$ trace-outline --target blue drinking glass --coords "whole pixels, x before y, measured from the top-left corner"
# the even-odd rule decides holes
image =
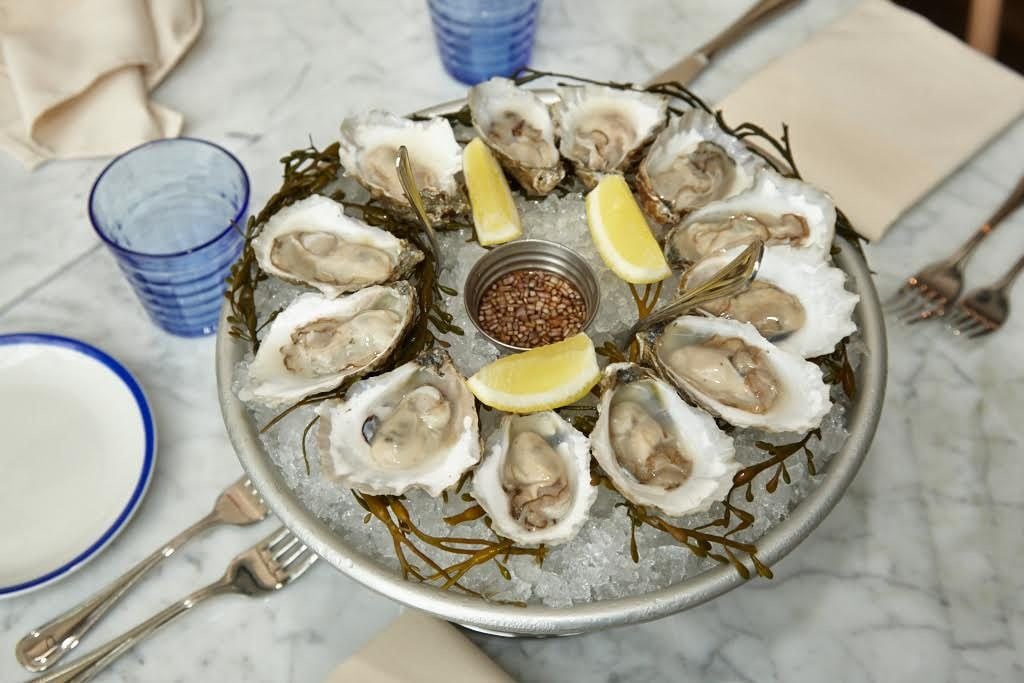
[[[444,67],[453,77],[466,84],[473,85],[494,76],[512,76],[528,64],[533,45],[540,0],[428,0],[435,37]]]
[[[240,162],[225,149],[207,141],[183,137],[145,143],[113,159],[94,182],[88,203],[92,226],[111,251],[150,317],[164,330],[180,336],[199,337],[215,332],[230,267],[240,254],[250,192],[249,179]]]

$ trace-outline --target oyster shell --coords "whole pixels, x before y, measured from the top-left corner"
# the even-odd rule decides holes
[[[546,195],[564,178],[564,168],[555,141],[554,125],[549,107],[533,92],[519,87],[509,79],[496,77],[470,88],[468,103],[474,126],[481,137],[495,153],[504,168],[531,194]]]
[[[328,298],[318,293],[307,293],[299,296],[272,321],[249,368],[249,387],[254,398],[267,405],[277,405],[298,400],[312,394],[337,388],[347,377],[357,376],[376,367],[385,360],[401,339],[414,314],[416,299],[415,291],[405,280],[388,286],[375,285],[338,298]]]
[[[733,475],[742,467],[736,460],[732,438],[720,430],[712,417],[702,410],[691,406],[681,399],[674,388],[639,366],[628,363],[614,363],[605,368],[598,418],[590,437],[594,456],[622,495],[636,504],[655,506],[672,517],[706,510],[729,492]]]
[[[371,285],[394,281],[405,277],[423,257],[422,253],[407,241],[345,214],[343,205],[322,195],[311,195],[279,210],[262,227],[253,244],[256,257],[264,271],[283,280],[311,286],[332,297]]]
[[[709,411],[737,427],[756,427],[775,432],[804,432],[817,427],[831,406],[828,389],[817,366],[792,353],[780,349],[761,337],[753,325],[723,318],[683,316],[669,323],[659,332],[650,332],[644,337],[645,352],[663,376]]]
[[[395,166],[399,148],[404,145],[408,149],[415,180],[423,198],[427,212],[432,219],[439,221],[466,212],[467,205],[457,179],[462,167],[462,153],[449,122],[443,118],[434,118],[424,121],[413,121],[378,109],[362,115],[346,118],[341,125],[339,143],[339,156],[347,175],[354,178],[376,198],[405,213],[414,212],[404,194]]]
[[[590,450],[587,438],[554,412],[548,411],[524,416],[505,415],[487,441],[484,460],[474,473],[472,495],[490,517],[494,531],[521,544],[560,544],[572,539],[583,526],[597,493],[590,479]]]
[[[318,421],[316,439],[324,472],[343,486],[374,495],[400,495],[412,488],[420,488],[435,497],[458,481],[462,474],[479,461],[481,453],[479,428],[474,399],[461,375],[446,352],[440,349],[429,351],[389,372],[357,382],[348,390],[345,399],[321,403],[317,410]]]
[[[860,297],[845,288],[846,273],[826,262],[808,256],[800,250],[782,245],[766,248],[756,278],[749,289],[735,296],[716,300],[703,305],[703,310],[714,315],[753,324],[760,334],[781,349],[809,358],[830,353],[838,342],[856,330],[852,315]],[[680,291],[697,286],[707,280],[739,254],[743,247],[737,247],[724,252],[710,255],[695,263],[680,279]]]
[[[561,155],[573,163],[577,174],[588,188],[593,188],[603,174],[626,171],[632,166],[647,145],[664,126],[667,114],[667,103],[664,97],[648,93],[618,89],[599,85],[563,86],[558,89],[561,100],[553,109],[559,130]]]
[[[836,213],[832,200],[823,192],[799,180],[785,178],[773,171],[765,169],[759,172],[752,188],[730,198],[710,203],[690,214],[666,235],[665,254],[671,264],[678,265],[693,262],[712,253],[747,244],[756,239],[762,239],[767,246],[787,244],[823,261],[828,255],[834,238]]]
[[[753,185],[756,172],[764,166],[764,162],[750,151],[742,141],[722,130],[712,115],[700,109],[692,109],[682,116],[673,118],[665,129],[660,132],[650,147],[637,172],[636,188],[641,204],[648,215],[661,224],[673,223],[683,216],[711,202],[733,196]]]

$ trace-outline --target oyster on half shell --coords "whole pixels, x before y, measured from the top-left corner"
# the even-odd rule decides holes
[[[672,517],[705,510],[726,495],[732,483],[732,477],[741,467],[735,459],[732,438],[721,431],[709,414],[684,402],[673,387],[639,366],[628,363],[614,363],[605,368],[598,419],[590,436],[594,456],[622,495],[636,504],[654,506]]]
[[[404,194],[395,166],[399,148],[404,145],[408,150],[416,184],[423,198],[427,212],[432,219],[439,221],[466,212],[467,206],[457,176],[462,170],[462,152],[449,122],[441,117],[417,122],[378,109],[361,115],[347,118],[341,124],[339,143],[339,156],[347,175],[354,178],[376,198],[405,213],[414,212]]]
[[[733,196],[750,187],[758,170],[764,167],[764,162],[750,151],[741,140],[724,132],[712,115],[700,109],[693,109],[681,116],[673,118],[652,143],[637,172],[636,187],[641,203],[648,215],[661,224],[670,224],[691,212],[711,202]]]
[[[779,245],[765,250],[756,278],[748,289],[732,297],[716,299],[701,306],[702,310],[711,314],[753,324],[761,335],[782,349],[809,358],[830,353],[838,342],[856,330],[852,315],[860,297],[845,288],[846,273],[827,262],[819,260],[789,246]],[[743,246],[702,258],[682,275],[679,286],[680,292],[702,284],[737,256]]]
[[[248,368],[250,391],[255,399],[267,405],[276,405],[296,401],[312,394],[337,388],[346,378],[360,375],[380,365],[397,345],[413,317],[417,293],[407,281],[402,281],[388,286],[374,285],[351,294],[332,299],[315,292],[299,295],[273,320]]]
[[[814,187],[799,180],[786,178],[771,170],[765,169],[759,172],[752,188],[730,198],[710,203],[688,215],[683,221],[669,231],[665,243],[665,254],[670,264],[679,265],[693,262],[707,255],[750,243],[756,239],[764,241],[767,246],[787,244],[819,260],[825,260],[831,248],[835,232],[836,209],[828,195]]]
[[[423,257],[422,253],[407,241],[345,214],[343,205],[322,195],[312,195],[283,208],[269,218],[253,241],[254,251],[262,269],[269,274],[290,282],[309,285],[332,297],[371,285],[394,281],[405,277]]]
[[[573,163],[577,174],[588,188],[593,188],[603,174],[627,171],[632,166],[647,145],[664,126],[667,114],[667,100],[660,95],[596,85],[563,86],[558,89],[561,101],[553,108],[559,131],[561,155]]]
[[[483,140],[495,153],[502,165],[530,195],[547,195],[564,178],[564,168],[555,140],[555,129],[550,109],[535,93],[519,87],[509,79],[495,77],[471,88],[468,97],[468,104],[474,126]]]
[[[430,350],[389,372],[357,382],[349,389],[344,400],[323,402],[318,408],[317,442],[324,473],[346,487],[374,495],[400,495],[412,488],[419,488],[436,497],[459,480],[463,473],[478,462],[482,450],[474,398],[445,350]]]
[[[774,432],[804,432],[817,427],[831,407],[828,389],[817,366],[795,354],[780,349],[763,338],[752,325],[728,319],[697,316],[682,316],[669,323],[660,331],[649,331],[643,338],[645,354],[663,376],[707,410],[738,427],[755,427]]]
[[[523,416],[505,415],[486,443],[484,459],[474,473],[472,495],[490,517],[495,532],[523,545],[560,544],[572,539],[582,527],[598,492],[590,479],[590,448],[587,438],[554,412],[548,411]]]

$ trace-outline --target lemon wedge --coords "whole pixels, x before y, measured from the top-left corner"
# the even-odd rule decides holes
[[[618,175],[606,175],[586,197],[585,203],[587,219],[591,235],[597,249],[606,265],[622,280],[635,284],[646,284],[660,281],[670,275],[670,269],[654,236],[651,231],[624,178]]]
[[[469,388],[482,403],[503,411],[517,413],[528,413],[547,410],[571,404],[585,396],[601,378],[593,342],[584,332],[562,341],[501,358],[483,367],[467,381]]]
[[[474,138],[465,148],[463,154],[463,172],[468,191],[478,242],[483,246],[487,246],[504,243],[520,237],[522,233],[520,218],[507,181],[499,164],[485,143],[479,138]]]

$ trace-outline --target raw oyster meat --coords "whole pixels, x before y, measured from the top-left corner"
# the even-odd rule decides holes
[[[423,198],[427,212],[432,219],[439,221],[465,212],[467,207],[457,176],[462,170],[462,152],[449,122],[441,117],[416,122],[381,110],[373,110],[363,115],[346,118],[341,124],[339,156],[347,175],[354,178],[376,198],[405,213],[413,211],[404,194],[396,169],[399,146],[404,146],[408,149],[415,182]]]
[[[347,391],[345,399],[320,403],[316,439],[324,472],[345,487],[375,495],[400,495],[412,488],[420,488],[435,497],[458,481],[462,474],[479,461],[481,452],[480,434],[474,398],[445,350],[429,351],[389,372],[357,382]]]
[[[780,349],[763,338],[751,324],[720,318],[697,316],[682,316],[669,323],[660,331],[649,331],[643,339],[644,353],[664,377],[706,409],[738,427],[755,427],[774,432],[804,432],[817,427],[831,407],[828,389],[817,366],[795,354]]]
[[[704,304],[701,308],[707,313],[753,324],[760,334],[781,349],[809,358],[830,353],[838,342],[856,330],[852,315],[860,297],[845,288],[846,273],[827,262],[810,257],[798,249],[783,245],[768,247],[765,251],[756,278],[747,290],[729,298],[723,298]],[[702,258],[683,274],[679,284],[680,292],[702,284],[738,255],[743,246]]]
[[[550,545],[563,543],[573,538],[583,525],[598,492],[590,479],[590,448],[587,438],[554,412],[548,411],[523,416],[505,415],[485,445],[485,457],[474,473],[472,495],[491,518],[493,531],[520,544],[533,545],[544,543]]]
[[[764,166],[764,162],[750,151],[741,140],[724,132],[712,115],[700,109],[692,109],[682,116],[674,118],[658,135],[650,147],[637,172],[636,187],[641,203],[648,215],[661,224],[674,223],[681,217],[711,202],[733,196],[752,186],[757,171]]]
[[[803,251],[813,258],[823,260],[828,256],[834,238],[836,213],[832,200],[823,192],[799,180],[786,178],[773,171],[765,169],[759,172],[754,184],[750,189],[730,198],[710,203],[689,215],[667,234],[664,251],[670,264],[677,265],[693,262],[710,254],[761,239],[768,246],[786,244]]]
[[[588,188],[593,188],[603,174],[626,171],[634,164],[645,147],[664,126],[667,114],[667,103],[664,96],[597,85],[563,86],[558,89],[561,100],[554,108],[560,139],[561,155],[573,163],[577,174]]]
[[[414,266],[422,260],[423,254],[407,241],[345,214],[343,205],[322,195],[311,195],[279,210],[262,227],[252,242],[256,257],[264,271],[283,280],[311,286],[332,297],[371,285],[394,281],[407,276]]]
[[[672,517],[707,510],[711,504],[725,496],[740,465],[735,459],[732,438],[720,430],[710,415],[682,400],[674,388],[639,366],[628,363],[614,363],[605,368],[597,422],[590,436],[594,457],[622,495],[636,504],[654,506]]]
[[[299,296],[272,321],[249,368],[249,387],[254,398],[267,405],[276,405],[299,400],[312,394],[336,388],[347,378],[365,373],[383,363],[401,339],[415,312],[416,293],[407,281],[401,281],[388,286],[374,285],[338,298],[329,298],[317,293],[307,293]]]
[[[495,153],[502,165],[531,195],[546,195],[564,178],[564,168],[555,141],[554,125],[549,107],[533,92],[519,87],[509,79],[496,77],[470,88],[468,102],[474,126],[483,140]]]

